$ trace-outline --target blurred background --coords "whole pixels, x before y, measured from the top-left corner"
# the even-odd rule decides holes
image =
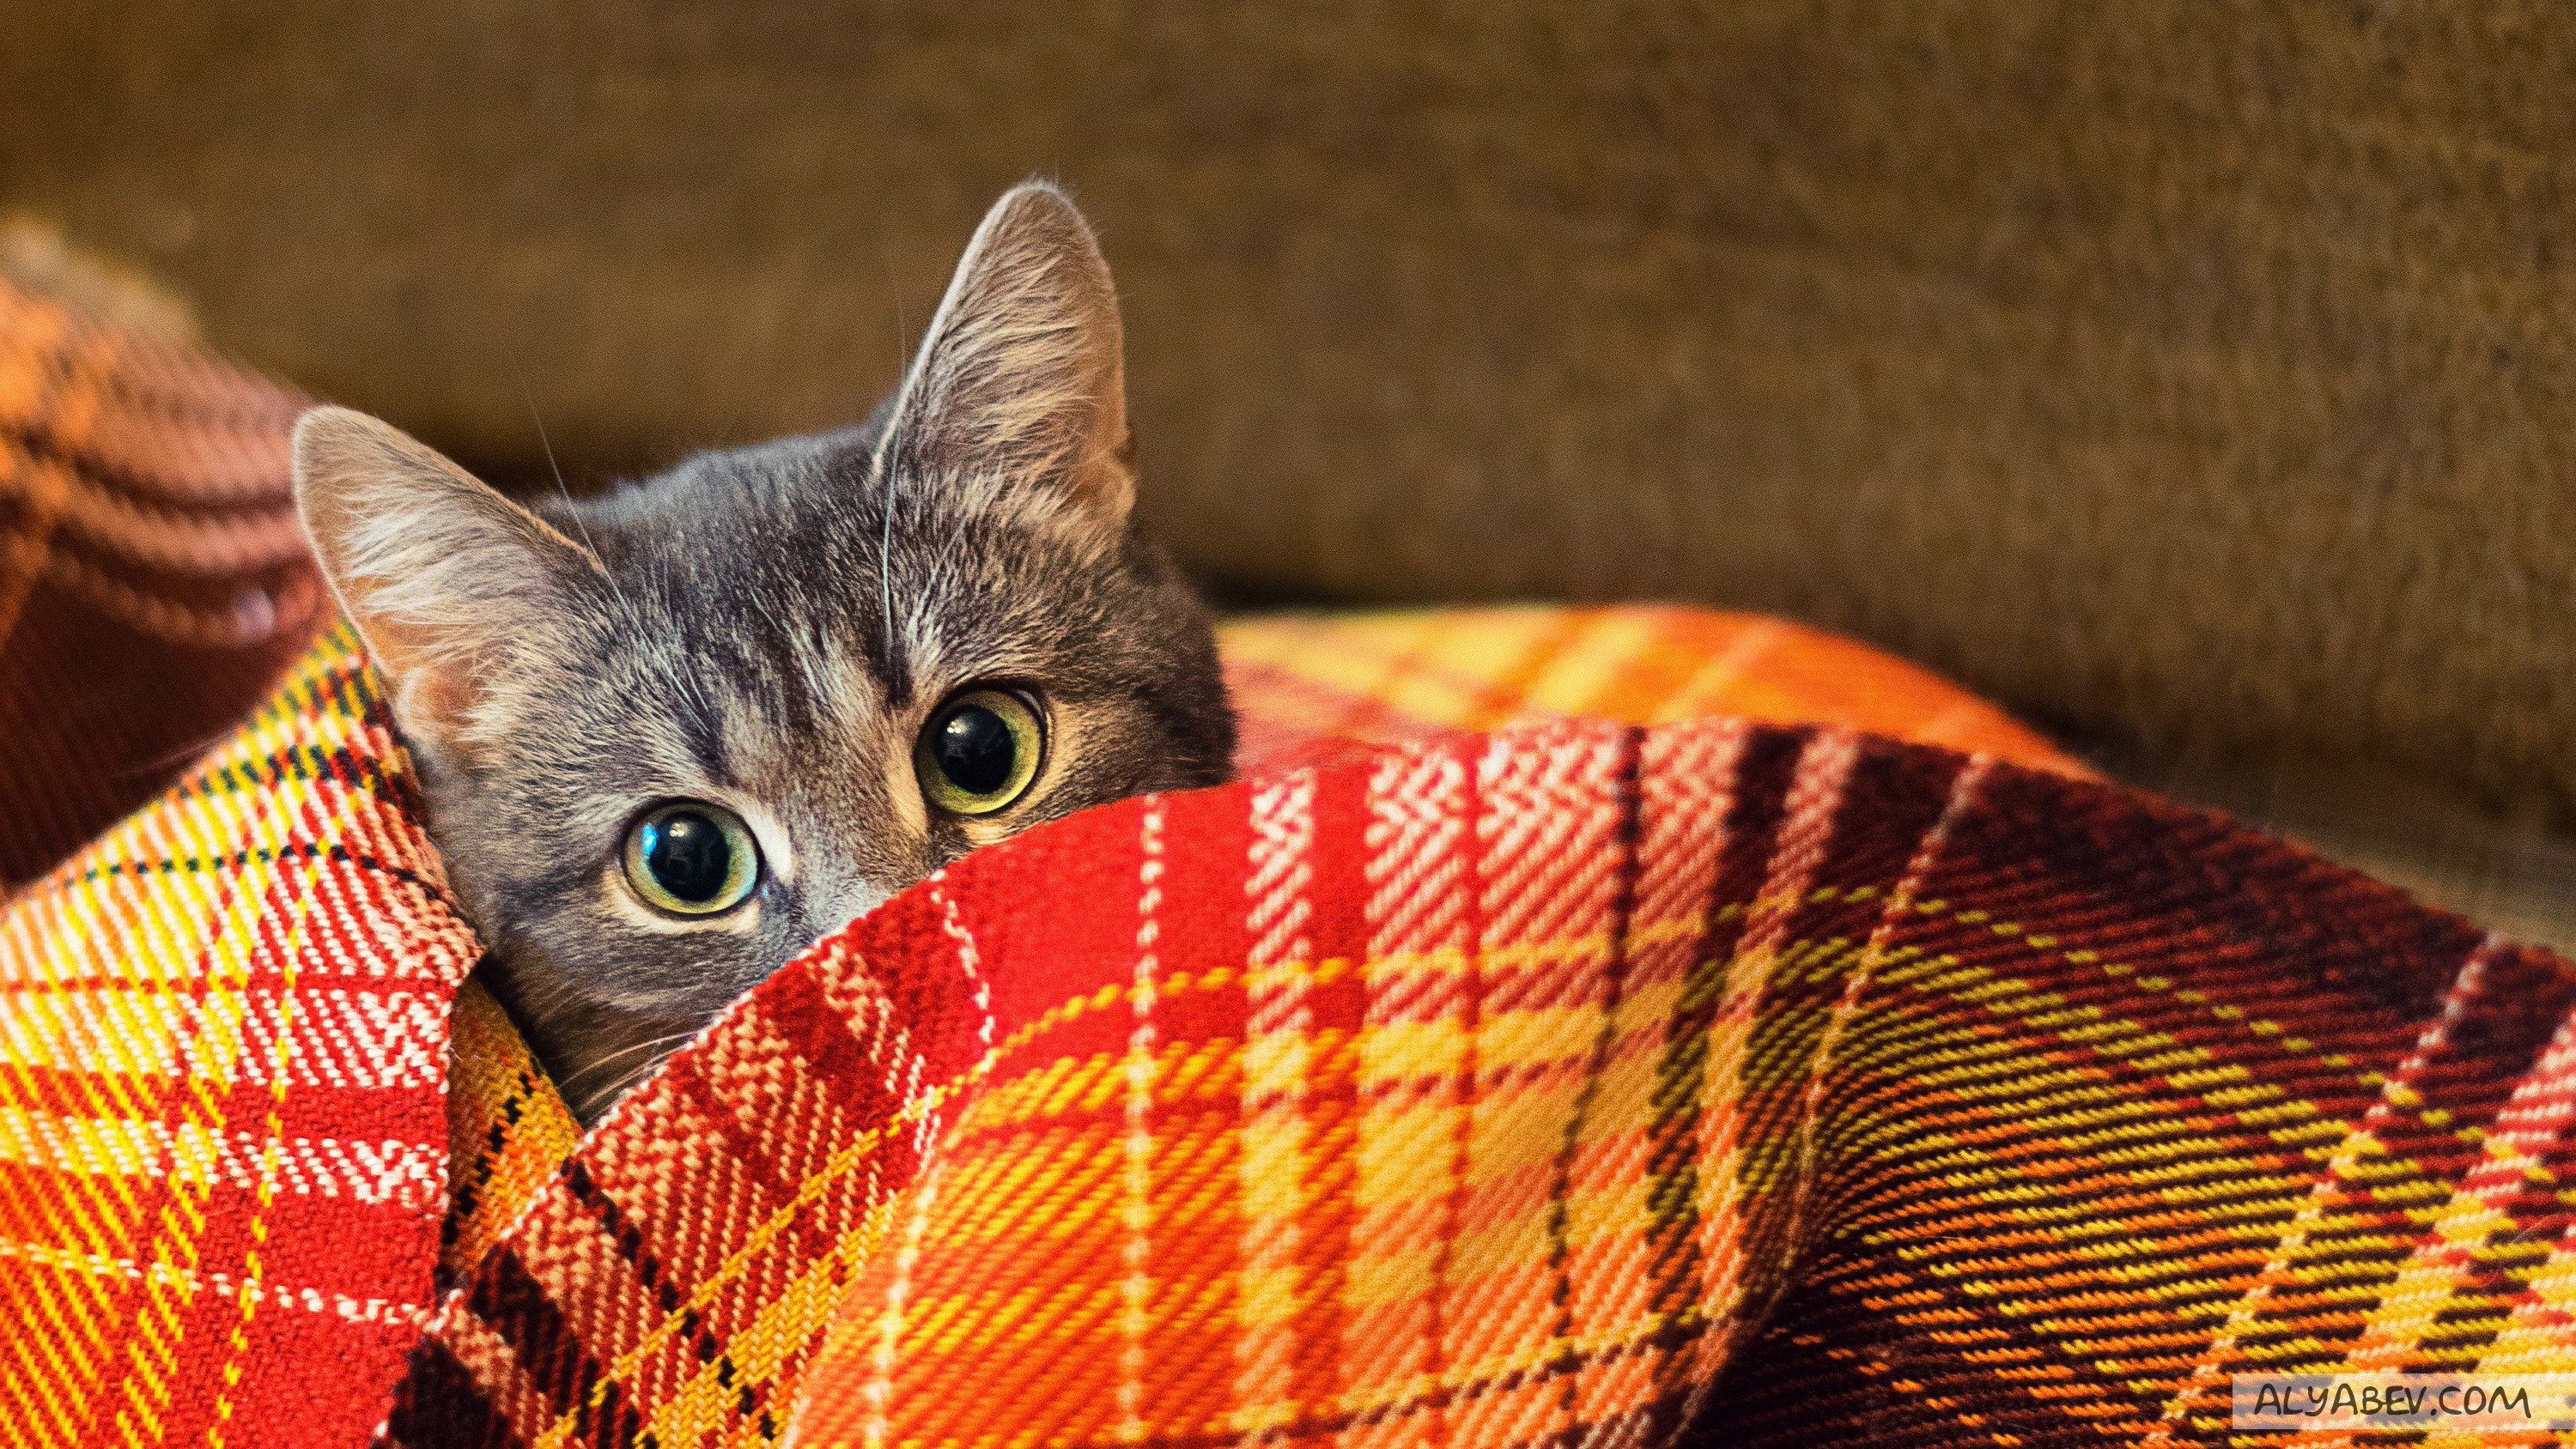
[[[2046,0],[1213,4],[577,0],[552,6],[326,0],[6,4],[0,59],[0,259],[411,429],[507,486],[545,477],[542,425],[579,487],[708,447],[858,419],[892,383],[978,213],[1011,180],[1057,176],[1096,219],[1125,294],[1146,523],[1225,599],[1245,604],[1654,597],[1783,612],[1850,632],[1954,674],[2131,778],[2271,822],[2526,936],[2576,942],[2576,634],[2576,14],[2539,0],[2311,0],[2102,7]]]

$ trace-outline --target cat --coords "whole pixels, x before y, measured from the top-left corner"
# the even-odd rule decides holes
[[[1230,775],[1234,726],[1207,612],[1163,554],[1129,527],[1134,490],[1117,300],[1092,230],[1059,190],[1033,181],[1003,195],[978,228],[898,390],[859,427],[701,455],[596,499],[524,509],[388,424],[343,408],[312,409],[293,439],[297,503],[329,586],[365,644],[420,776],[429,827],[461,906],[491,952],[482,969],[585,1126],[735,998],[816,939],[974,848],[1083,807],[1143,792],[1217,784]]]

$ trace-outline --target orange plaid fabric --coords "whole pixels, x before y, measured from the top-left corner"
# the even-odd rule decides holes
[[[0,1298],[9,1308],[0,1364],[0,1440],[25,1444],[354,1443],[378,1419],[389,1380],[427,1317],[448,1147],[442,1103],[450,999],[479,951],[448,903],[383,715],[352,656],[327,649],[291,672],[269,705],[158,799],[13,900],[0,920]]]
[[[981,853],[850,927],[768,981],[612,1115],[447,1303],[400,1389],[388,1436],[399,1444],[1093,1445],[1673,1443],[1697,1424],[1750,1444],[2224,1443],[2231,1372],[2372,1367],[2576,1368],[2566,1309],[2576,1226],[2558,1184],[2576,1162],[2576,971],[2275,842],[2095,782],[1846,731],[1708,719],[1650,728],[1576,720],[1445,739],[1209,792],[1121,803]]]
[[[0,1281],[27,1328],[0,1357],[0,1423],[22,1444],[185,1443],[226,1439],[240,1423],[265,1443],[285,1416],[300,1443],[350,1443],[383,1414],[384,1394],[443,1280],[455,1280],[524,1216],[578,1142],[572,1122],[497,1006],[461,979],[479,951],[446,897],[386,717],[344,635],[299,664],[259,716],[161,797],[13,901],[0,940],[0,1118],[11,1134],[0,1164]],[[1771,704],[1821,650],[1840,656],[1819,712],[1886,724],[1890,699],[1937,701],[1924,716],[2040,761],[2053,758],[2039,739],[1907,665],[1777,621],[1691,611],[1519,610],[1235,621],[1224,637],[1250,741],[1279,759],[1330,753],[1331,729],[1420,741],[1480,722],[1510,691],[1653,719],[1684,702]],[[810,1291],[774,1306],[817,1337],[831,1305]],[[1691,657],[1727,661],[1723,671],[1679,669]]]
[[[1690,608],[1628,605],[1614,608],[1531,606],[1265,616],[1235,620],[1223,627],[1223,654],[1241,716],[1240,764],[1247,775],[1269,773],[1330,758],[1347,745],[1403,744],[1545,718],[1594,718],[1650,725],[1717,715],[1840,726],[2083,774],[2085,768],[2003,712],[1938,675],[1847,638],[1778,618]]]
[[[0,282],[0,738],[10,742],[0,753],[0,888],[25,885],[172,781],[248,712],[310,642],[326,602],[293,516],[286,467],[286,432],[303,401],[294,392],[163,341],[92,323]]]

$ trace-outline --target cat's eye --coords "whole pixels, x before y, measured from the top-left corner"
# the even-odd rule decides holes
[[[680,915],[710,915],[732,909],[748,897],[760,881],[760,858],[756,843],[740,817],[720,805],[694,800],[665,804],[639,817],[629,829],[624,851],[624,871],[632,888],[652,906]]]
[[[963,692],[944,702],[925,725],[916,747],[916,770],[928,797],[937,807],[961,815],[987,815],[1008,807],[1026,791],[1041,765],[1045,741],[1044,726],[1032,703],[1015,692],[986,688]]]

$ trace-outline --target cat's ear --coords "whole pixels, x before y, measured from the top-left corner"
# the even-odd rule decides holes
[[[1060,517],[1084,532],[1111,538],[1125,526],[1135,493],[1128,441],[1120,317],[1110,273],[1089,225],[1063,194],[1047,183],[1029,181],[1007,192],[988,212],[969,245],[895,402],[880,456],[881,463],[940,484],[984,493],[1005,505]]]
[[[507,727],[506,699],[550,653],[559,658],[573,613],[567,591],[582,574],[598,572],[597,558],[431,449],[382,421],[345,408],[317,407],[303,414],[293,434],[297,505],[329,585],[385,676],[401,724],[432,747],[467,757]]]

